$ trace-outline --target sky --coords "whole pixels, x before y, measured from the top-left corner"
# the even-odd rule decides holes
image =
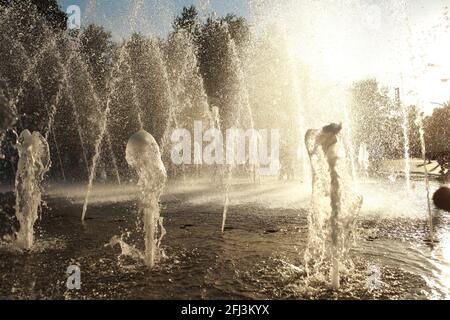
[[[245,17],[255,26],[274,23],[282,26],[294,57],[309,65],[316,78],[327,79],[347,85],[357,80],[375,76],[384,85],[403,88],[402,93],[407,103],[414,104],[419,103],[424,105],[426,113],[431,113],[438,103],[443,103],[450,100],[450,80],[442,81],[450,78],[450,28],[449,15],[444,11],[446,6],[450,7],[450,0],[245,0],[59,0],[63,11],[70,5],[79,5],[82,12],[82,25],[94,22],[113,32],[113,36],[117,40],[128,36],[132,30],[132,21],[136,20],[136,29],[145,35],[166,36],[170,30],[174,17],[179,14],[184,6],[196,5],[203,18],[214,12],[221,16],[231,12]]]
[[[90,17],[84,17],[83,23],[95,22],[103,25],[114,32],[113,34],[116,39],[126,37],[131,31],[130,20],[133,15],[133,6],[137,4],[140,8],[137,17],[137,29],[144,34],[150,34],[158,36],[165,36],[170,30],[170,26],[175,16],[179,14],[185,6],[188,7],[194,4],[205,16],[213,11],[220,15],[225,15],[229,13],[235,13],[246,18],[249,14],[249,6],[247,1],[239,0],[59,0],[58,2],[64,11],[71,5],[79,5],[83,13],[86,13],[88,6],[96,8],[91,13],[87,13]]]

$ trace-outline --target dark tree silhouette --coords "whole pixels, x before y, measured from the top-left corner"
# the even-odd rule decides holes
[[[419,107],[414,106],[410,106],[408,109],[408,133],[410,149],[409,150],[411,157],[416,158],[420,158],[422,155],[419,128],[418,123],[420,115]]]
[[[102,26],[92,24],[83,30],[80,37],[81,45],[81,51],[87,64],[89,67],[91,75],[97,87],[100,91],[104,90],[106,85],[107,79],[110,72],[116,47],[115,43],[113,42],[111,32],[105,30],[103,26]]]
[[[195,43],[199,39],[201,32],[201,23],[198,16],[198,12],[195,6],[188,7],[184,7],[181,15],[176,17],[173,23],[173,29],[176,31],[182,29],[188,32],[192,37]]]
[[[60,8],[56,0],[19,0],[21,1],[13,0],[0,0],[0,9],[13,5],[13,4],[17,6],[19,3],[24,13],[27,11],[27,7],[31,5],[35,6],[38,12],[46,19],[47,23],[55,29],[61,30],[65,30],[67,27],[67,16]]]
[[[251,114],[247,97],[242,89],[245,78],[241,54],[248,38],[248,25],[244,19],[231,15],[220,18],[211,18],[202,23],[194,6],[185,9],[173,22],[174,32],[166,39],[152,39],[136,33],[119,45],[112,40],[111,33],[100,26],[92,25],[80,30],[67,30],[67,16],[59,9],[57,0],[0,0],[0,57],[0,131],[10,125],[10,111],[5,107],[11,107],[18,120],[14,127],[17,132],[27,129],[40,132],[47,136],[50,145],[53,165],[50,176],[60,179],[63,173],[67,180],[85,180],[95,151],[95,143],[100,131],[101,120],[106,101],[110,102],[110,113],[106,137],[103,141],[98,173],[106,172],[107,176],[113,176],[115,166],[127,177],[124,149],[130,135],[142,127],[151,133],[159,143],[168,139],[169,115],[173,102],[177,102],[177,123],[191,129],[194,120],[204,120],[213,124],[209,106],[218,107],[224,130],[236,124],[236,119],[240,120],[240,125],[249,127],[245,117]],[[3,153],[7,154],[6,159],[0,159],[1,174],[8,179],[13,180],[17,154],[13,147],[14,141],[5,136]]]
[[[446,154],[450,155],[450,103],[448,103],[443,106],[435,109],[434,110],[431,116],[425,118],[424,124],[425,134],[425,139],[427,147],[427,151],[432,154],[438,155],[441,154]]]
[[[250,32],[248,24],[245,18],[237,16],[233,14],[227,14],[222,20],[228,24],[228,29],[231,37],[235,42],[238,47],[244,46],[249,40]]]

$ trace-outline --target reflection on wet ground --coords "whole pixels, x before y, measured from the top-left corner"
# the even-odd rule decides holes
[[[85,224],[80,223],[83,188],[55,186],[49,188],[46,207],[38,224],[37,236],[39,240],[35,250],[29,253],[19,252],[5,240],[0,244],[0,299],[219,299],[234,298],[257,299],[333,299],[337,298],[374,299],[436,299],[450,297],[450,223],[448,215],[436,211],[435,225],[438,241],[432,249],[427,242],[427,225],[422,192],[407,193],[394,184],[383,184],[367,181],[357,186],[366,199],[358,225],[359,237],[352,254],[356,270],[343,278],[342,291],[332,293],[324,283],[306,282],[303,266],[303,255],[307,238],[306,211],[308,207],[309,190],[300,183],[275,183],[256,186],[243,183],[236,185],[231,195],[232,200],[227,229],[223,235],[220,231],[223,195],[218,190],[205,183],[193,182],[169,187],[163,198],[163,212],[167,234],[162,242],[166,257],[153,271],[128,258],[119,257],[120,249],[105,246],[113,236],[136,230],[137,210],[134,199],[135,189],[131,187],[111,187],[97,188]],[[3,195],[0,233],[3,237],[11,232],[12,196]],[[66,270],[69,265],[80,265],[83,288],[77,292],[66,289]],[[137,244],[141,238],[140,231],[129,234]]]

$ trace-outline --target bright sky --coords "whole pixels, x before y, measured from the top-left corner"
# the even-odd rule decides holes
[[[186,6],[195,5],[205,17],[213,11],[220,15],[234,13],[246,17],[255,24],[276,23],[286,30],[286,35],[294,56],[311,66],[314,74],[317,78],[325,78],[345,84],[370,76],[378,78],[382,83],[391,87],[403,87],[403,97],[406,102],[423,104],[427,113],[431,112],[435,103],[441,103],[450,100],[450,81],[442,81],[450,78],[450,28],[449,15],[445,13],[444,7],[450,6],[450,0],[305,0],[122,0],[118,1],[104,0],[60,0],[61,7],[65,9],[70,5],[75,4],[80,6],[84,15],[84,23],[95,22],[112,31],[116,40],[127,36],[131,31],[131,22],[133,18],[133,8],[137,8],[136,19],[137,29],[143,33],[164,36],[168,33],[174,17]],[[90,13],[86,13],[88,7],[95,8]]]
[[[383,84],[393,88],[398,87],[402,88],[403,99],[406,103],[423,105],[427,114],[435,107],[431,102],[441,103],[450,100],[450,81],[442,83],[442,79],[450,78],[450,23],[444,9],[446,5],[450,6],[450,0],[440,1],[420,0],[400,1],[382,0],[372,1],[368,0],[352,1],[345,0],[301,1],[291,0],[280,6],[279,15],[273,19],[284,22],[287,36],[294,52],[313,69],[312,75],[318,81],[323,78],[346,86],[356,80],[374,76]]]

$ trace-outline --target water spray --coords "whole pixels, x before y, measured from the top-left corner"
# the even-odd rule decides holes
[[[345,265],[348,260],[348,255],[354,235],[355,222],[362,204],[362,197],[350,191],[350,184],[353,180],[348,164],[345,148],[339,133],[342,129],[342,125],[332,124],[319,130],[308,130],[305,141],[310,158],[312,171],[312,200],[308,219],[309,227],[308,247],[305,253],[306,269],[309,275],[313,273],[320,273],[322,268],[326,268],[326,262],[330,261],[331,265],[330,272],[332,288],[336,290],[340,289],[340,272],[345,269]],[[309,263],[314,264],[310,270]]]
[[[50,154],[48,144],[44,137],[37,132],[31,134],[28,130],[24,130],[19,137],[19,141],[16,146],[19,152],[19,159],[15,185],[16,201],[16,216],[20,224],[20,228],[16,235],[17,244],[20,248],[29,250],[32,249],[34,242],[34,225],[39,216],[39,210],[41,205],[42,187],[41,187],[44,176],[48,171],[50,167]]]
[[[139,178],[138,185],[140,189],[140,209],[142,212],[145,234],[145,251],[144,256],[145,264],[150,267],[154,267],[160,256],[160,247],[161,241],[166,232],[163,226],[163,219],[160,214],[159,200],[165,186],[167,178],[166,170],[162,161],[159,147],[154,138],[148,132],[141,130],[135,134],[129,139],[126,150],[126,159],[128,163],[136,172]]]

